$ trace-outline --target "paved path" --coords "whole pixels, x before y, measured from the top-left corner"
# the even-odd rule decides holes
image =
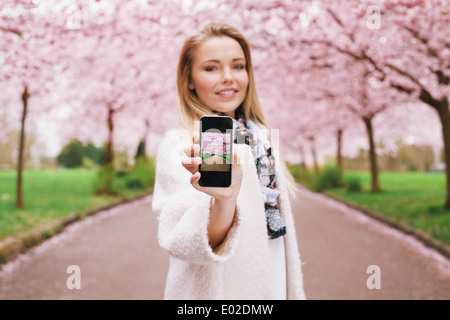
[[[156,237],[157,223],[151,211],[151,196],[104,212],[70,226],[63,232],[4,266],[0,274],[0,299],[162,299],[169,255],[159,248]],[[292,202],[300,250],[302,258],[306,295],[310,299],[450,299],[450,261],[433,250],[428,249],[416,240],[323,196],[303,190],[298,200]],[[68,276],[67,267],[71,265],[79,265],[81,272],[81,289],[68,290],[66,283]],[[381,289],[368,290],[366,283],[368,276],[367,267],[371,265],[377,265],[380,269]]]

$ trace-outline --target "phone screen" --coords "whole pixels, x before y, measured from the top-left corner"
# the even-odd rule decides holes
[[[200,151],[201,163],[199,169],[201,176],[199,183],[201,186],[220,187],[227,187],[231,185],[232,153],[233,129],[233,122],[231,117],[223,116],[205,116],[200,119]]]

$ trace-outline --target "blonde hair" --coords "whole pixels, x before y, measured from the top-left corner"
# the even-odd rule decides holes
[[[268,125],[258,98],[255,85],[252,61],[251,60],[250,45],[244,36],[234,28],[226,24],[209,24],[201,31],[187,38],[181,50],[177,71],[177,81],[178,109],[179,113],[178,126],[193,134],[192,131],[195,121],[199,121],[202,116],[213,114],[212,110],[202,103],[194,91],[189,88],[189,84],[192,79],[192,70],[195,51],[206,40],[215,37],[228,37],[237,41],[240,45],[244,53],[246,61],[246,70],[249,78],[246,97],[239,107],[246,118],[261,124],[269,129]],[[285,173],[288,189],[290,194],[296,198],[295,181],[286,166],[280,155],[281,167]]]

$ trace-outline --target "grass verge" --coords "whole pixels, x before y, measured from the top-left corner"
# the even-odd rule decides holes
[[[342,176],[342,186],[333,188],[328,188],[322,192],[358,208],[365,209],[415,229],[420,230],[448,246],[450,245],[450,210],[444,208],[445,194],[445,175],[441,173],[404,172],[380,172],[379,179],[382,191],[378,193],[371,193],[370,188],[371,177],[369,172],[344,172]],[[291,166],[291,170],[299,183],[303,184],[310,189],[314,186],[315,175],[296,166]],[[356,190],[360,188],[346,188],[349,181],[353,184],[356,180],[361,187],[360,191],[350,192]]]
[[[98,211],[149,194],[153,188],[153,184],[130,184],[129,181],[137,181],[140,172],[123,173],[114,177],[115,195],[98,194],[94,191],[98,185],[99,175],[98,170],[88,169],[51,169],[46,170],[25,170],[23,181],[23,195],[25,207],[19,209],[15,208],[16,171],[12,170],[0,170],[0,263],[4,262],[24,250],[61,231],[63,227],[77,220],[81,219]]]

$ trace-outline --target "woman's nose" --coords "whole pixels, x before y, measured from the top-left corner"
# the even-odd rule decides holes
[[[233,81],[233,77],[230,68],[224,68],[221,75],[221,81],[224,83],[232,82]]]

